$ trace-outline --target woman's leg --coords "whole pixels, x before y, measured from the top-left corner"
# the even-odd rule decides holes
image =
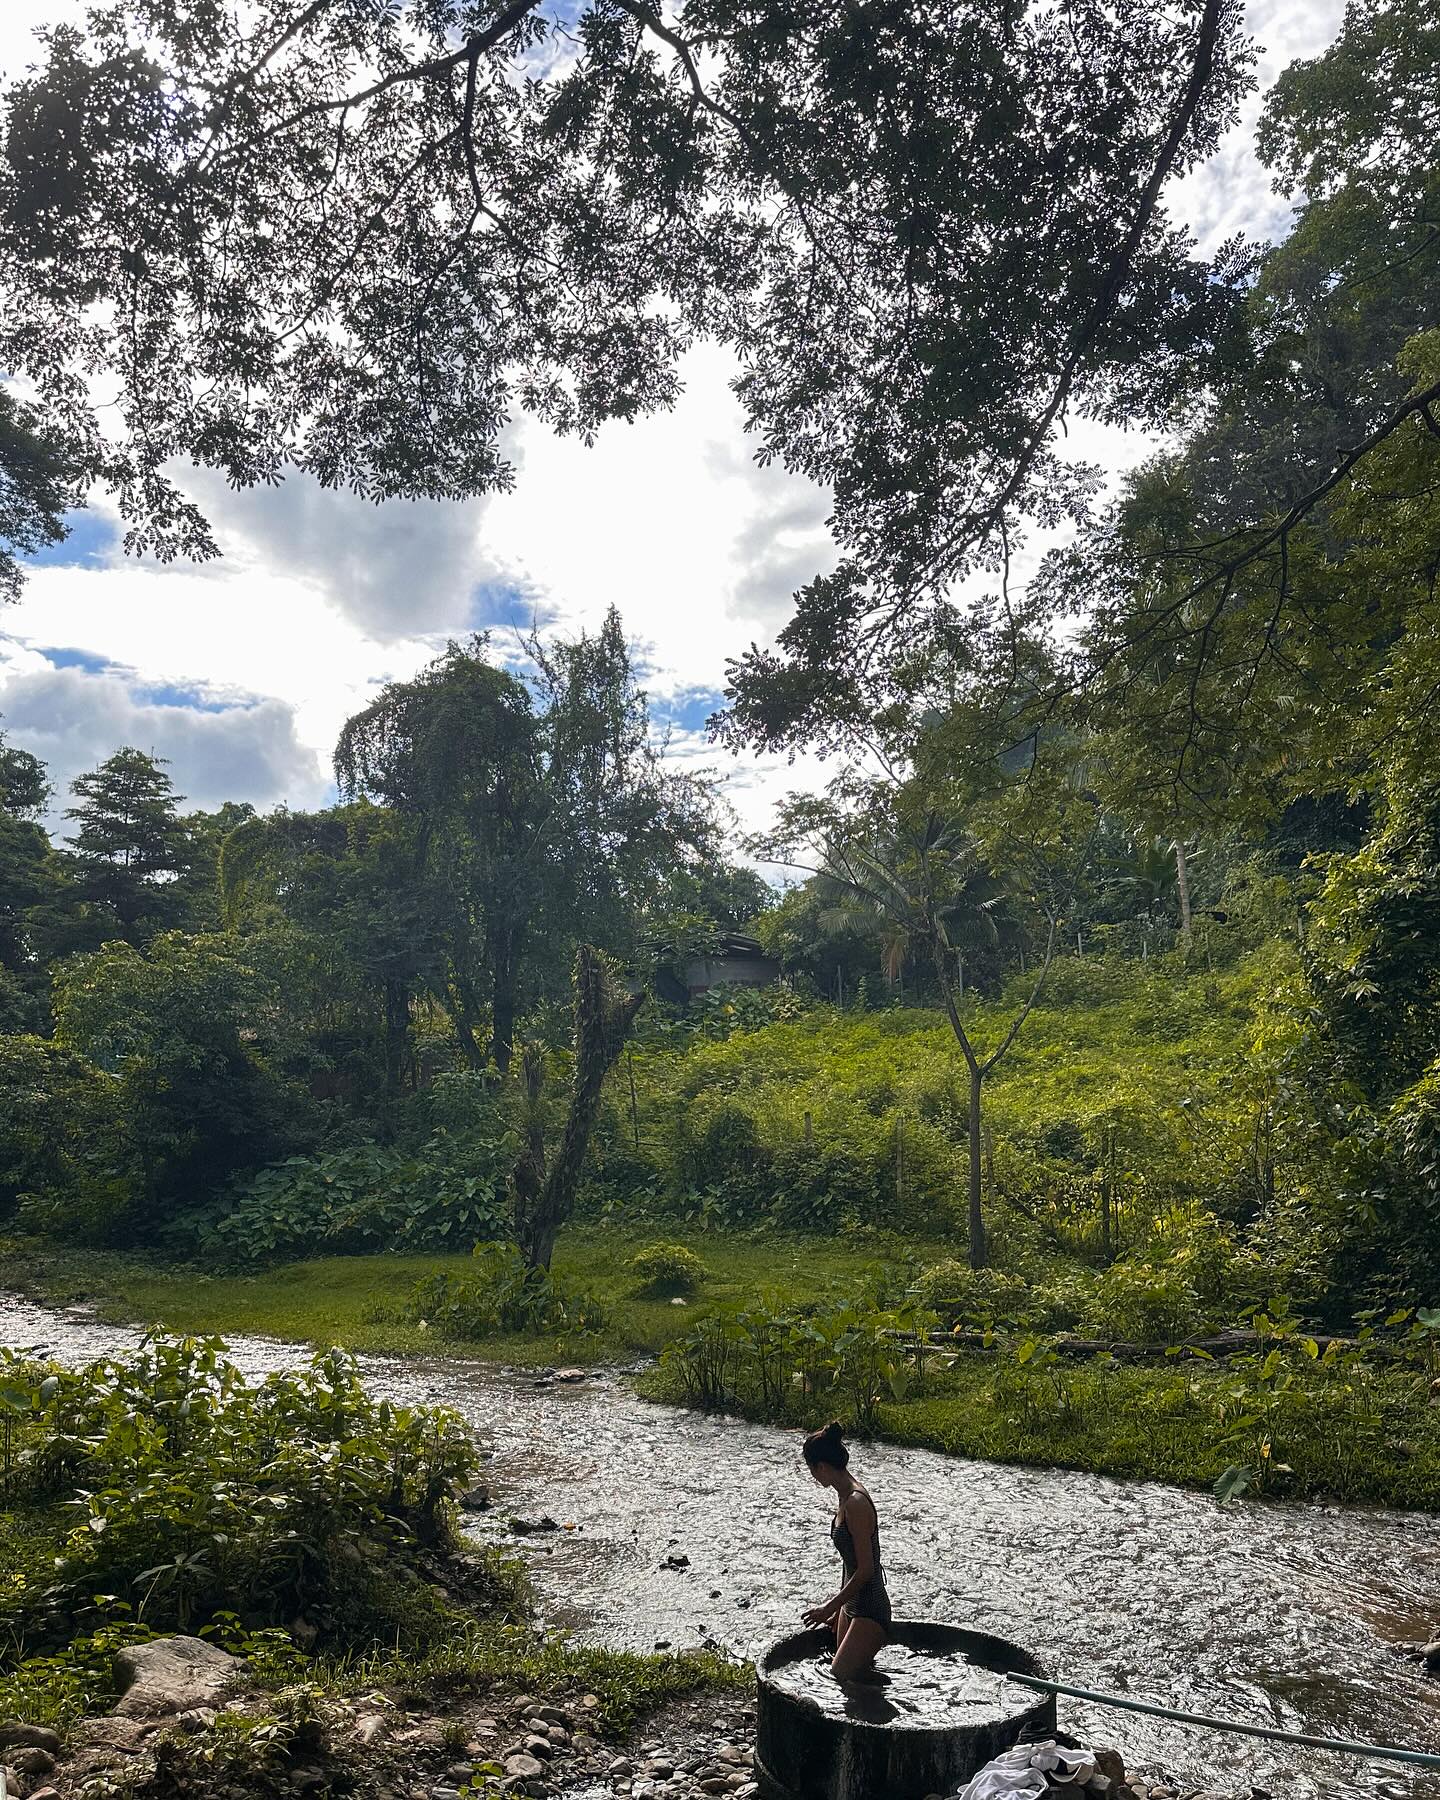
[[[835,1679],[843,1681],[854,1679],[869,1670],[889,1637],[885,1627],[877,1621],[862,1617],[850,1618],[840,1639],[831,1664],[831,1673]]]

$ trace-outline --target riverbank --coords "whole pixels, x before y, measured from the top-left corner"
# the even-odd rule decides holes
[[[443,1350],[524,1366],[564,1363],[585,1366],[625,1363],[657,1354],[690,1329],[695,1316],[773,1291],[786,1304],[840,1303],[881,1287],[900,1287],[918,1265],[948,1256],[954,1246],[923,1242],[724,1234],[682,1227],[635,1231],[579,1225],[563,1234],[554,1257],[554,1276],[562,1289],[596,1296],[604,1323],[598,1331],[496,1333],[475,1344],[446,1343],[411,1312],[410,1295],[437,1277],[467,1278],[477,1267],[469,1255],[381,1255],[314,1258],[248,1272],[219,1272],[130,1253],[77,1249],[36,1238],[0,1237],[0,1286],[50,1305],[84,1304],[114,1323],[150,1323],[190,1334],[263,1336],[325,1348],[338,1343],[355,1352],[407,1354]],[[706,1273],[700,1289],[689,1297],[644,1292],[629,1262],[662,1235],[701,1256]]]
[[[1040,1340],[1024,1363],[1019,1339],[1008,1348],[929,1361],[922,1383],[906,1377],[903,1398],[883,1384],[865,1434],[949,1455],[1210,1488],[1236,1468],[1249,1469],[1248,1493],[1440,1510],[1440,1411],[1423,1368],[1350,1357],[1318,1365],[1293,1340],[1278,1371],[1257,1357],[1225,1364],[1179,1357],[1134,1367],[1103,1358],[1076,1366],[1047,1357]],[[669,1355],[640,1375],[640,1390],[648,1399],[681,1406],[696,1398],[683,1373],[683,1345],[705,1320],[767,1295],[773,1310],[825,1311],[879,1294],[893,1302],[922,1263],[939,1260],[943,1246],[676,1231],[675,1241],[703,1258],[706,1279],[690,1297],[640,1292],[630,1260],[655,1234],[577,1225],[556,1250],[555,1275],[562,1287],[596,1296],[603,1328],[586,1332],[498,1334],[464,1342],[448,1340],[406,1302],[412,1290],[441,1276],[464,1279],[475,1269],[470,1256],[336,1257],[294,1263],[251,1274],[168,1267],[153,1260],[13,1239],[0,1244],[0,1284],[55,1306],[83,1302],[102,1319],[207,1335],[249,1335],[365,1353],[478,1357],[517,1367],[622,1365]],[[834,1410],[853,1420],[853,1405],[845,1392],[808,1395],[788,1379],[781,1394],[764,1394],[740,1357],[717,1399],[747,1418],[807,1427]]]
[[[1394,1647],[1435,1636],[1434,1596],[1440,1589],[1440,1516],[1289,1504],[1219,1507],[1206,1495],[1143,1481],[1113,1482],[1087,1474],[959,1460],[921,1450],[857,1442],[856,1468],[881,1503],[887,1575],[904,1614],[964,1622],[1024,1644],[1063,1680],[1206,1713],[1440,1750],[1438,1689]],[[374,1398],[407,1411],[441,1400],[462,1418],[480,1448],[477,1508],[462,1515],[464,1538],[478,1550],[524,1565],[540,1630],[569,1633],[572,1648],[661,1655],[710,1644],[745,1660],[791,1630],[803,1610],[835,1587],[824,1494],[806,1477],[793,1431],[640,1400],[631,1383],[602,1370],[574,1379],[437,1354],[374,1358],[360,1372]],[[1380,1772],[1245,1739],[1212,1738],[1135,1714],[1121,1736],[1131,1766],[1172,1771],[1181,1790],[1244,1794],[1256,1785],[1289,1800],[1381,1800]],[[133,1351],[136,1332],[0,1296],[0,1340],[46,1346],[46,1356],[72,1368]],[[306,1352],[273,1342],[234,1339],[229,1356],[252,1380],[306,1365]],[[1113,1742],[1115,1716],[1067,1701],[1062,1724],[1084,1742]],[[1440,1784],[1420,1785],[1411,1800],[1440,1800]],[[451,1644],[440,1644],[432,1667],[441,1679]]]

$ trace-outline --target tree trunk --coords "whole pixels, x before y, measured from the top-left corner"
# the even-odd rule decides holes
[[[457,976],[452,983],[445,986],[443,995],[467,1068],[473,1071],[483,1071],[487,1063],[486,1052],[478,1029],[482,1019],[482,1009],[473,984],[467,976]]]
[[[411,1025],[410,995],[404,983],[388,978],[384,983],[386,1020],[385,1027],[385,1092],[387,1100],[398,1099],[407,1058]]]
[[[533,1267],[528,1241],[530,1222],[537,1214],[544,1186],[546,1170],[543,1099],[545,1060],[543,1045],[528,1042],[522,1051],[522,1073],[524,1088],[522,1147],[511,1176],[514,1205],[514,1229],[516,1240]]]
[[[516,933],[507,929],[496,933],[490,940],[490,955],[492,975],[492,1018],[491,1057],[502,1075],[508,1072],[513,1052],[518,964]]]
[[[1186,853],[1183,842],[1178,838],[1173,843],[1176,867],[1177,887],[1181,917],[1181,939],[1184,950],[1188,955],[1192,938],[1192,918],[1188,876],[1188,866]]]
[[[548,1268],[559,1229],[571,1216],[590,1136],[598,1109],[606,1076],[617,1060],[644,994],[627,995],[616,988],[598,951],[582,944],[577,953],[575,971],[575,1056],[570,1102],[557,1154],[537,1193],[532,1170],[521,1176],[521,1164],[516,1170],[516,1236],[529,1266]],[[520,1164],[529,1159],[528,1149]]]
[[[973,1065],[970,1069],[968,1130],[969,1174],[968,1214],[969,1228],[969,1258],[972,1271],[987,1267],[987,1252],[982,1203],[982,1147],[981,1110],[983,1079],[980,1069]]]

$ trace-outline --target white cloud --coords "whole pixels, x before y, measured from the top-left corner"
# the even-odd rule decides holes
[[[297,738],[293,710],[277,699],[262,699],[217,710],[144,698],[124,673],[57,666],[37,653],[9,650],[0,644],[0,712],[7,735],[45,761],[54,791],[50,824],[64,835],[63,812],[74,777],[96,766],[121,745],[131,745],[170,762],[169,772],[191,809],[216,807],[227,798],[244,797],[263,807],[287,800],[297,804],[317,803],[326,789],[326,778],[315,754]]]
[[[469,625],[472,593],[478,584],[503,578],[504,572],[485,558],[478,539],[487,502],[388,502],[376,505],[343,490],[326,490],[309,475],[293,474],[278,486],[236,491],[215,471],[193,470],[185,482],[214,528],[228,567],[284,572],[289,579],[312,582],[338,612],[378,643],[389,643],[426,634],[462,634]]]

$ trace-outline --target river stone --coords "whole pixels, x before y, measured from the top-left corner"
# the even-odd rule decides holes
[[[57,1762],[48,1750],[42,1750],[38,1744],[28,1744],[19,1750],[9,1750],[9,1765],[24,1775],[48,1775]]]
[[[532,1733],[525,1738],[521,1747],[522,1752],[541,1760],[546,1760],[553,1754],[554,1748],[547,1736]]]
[[[543,1773],[543,1766],[537,1757],[523,1751],[511,1755],[506,1758],[503,1766],[507,1775],[519,1780],[528,1780],[540,1777]]]
[[[176,1714],[212,1704],[241,1667],[238,1659],[199,1639],[187,1636],[175,1636],[121,1649],[115,1657],[115,1673],[123,1695],[113,1712],[120,1717],[154,1717]]]
[[[0,1749],[19,1747],[37,1748],[57,1755],[61,1747],[59,1735],[51,1729],[11,1720],[0,1722]]]

